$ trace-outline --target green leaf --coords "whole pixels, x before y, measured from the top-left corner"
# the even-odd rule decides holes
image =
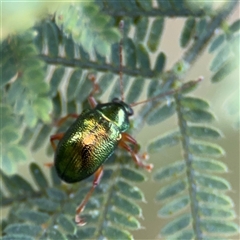
[[[234,219],[236,216],[235,212],[231,209],[226,208],[222,208],[211,206],[212,207],[206,206],[199,206],[199,214],[204,217],[209,217],[217,219],[217,218],[226,219],[231,220],[229,219]]]
[[[57,229],[53,227],[51,227],[51,228],[47,230],[48,239],[54,239],[63,240],[67,240],[67,238],[62,234],[64,233],[62,233]]]
[[[116,208],[117,208],[128,214],[130,214],[134,216],[142,216],[142,212],[140,207],[136,204],[134,202],[130,201],[126,198],[123,197],[119,195],[114,195],[113,199],[112,197],[112,202]]]
[[[102,63],[106,62],[105,59],[104,55],[105,56],[108,55],[110,52],[110,44],[105,41],[101,39],[98,39],[97,43],[98,41],[98,43],[99,44],[95,45],[95,49],[97,54],[95,55],[100,55],[97,57],[98,61],[98,62]],[[101,57],[102,55],[102,59]]]
[[[55,69],[51,78],[50,83],[50,93],[49,93],[51,97],[57,96],[56,95],[58,91],[59,86],[62,80],[65,70],[63,67],[59,67]]]
[[[227,207],[233,207],[233,201],[227,196],[223,194],[209,192],[206,190],[202,191],[198,191],[197,194],[197,199],[201,202],[203,202],[207,204],[212,204]]]
[[[200,78],[196,81],[197,80],[192,80],[187,82],[182,85],[182,89],[181,92],[182,94],[186,94],[195,90],[196,90],[196,89],[199,85],[203,78],[202,77],[198,77]],[[178,71],[182,71],[183,70],[184,72],[184,68],[188,68],[187,67],[186,63],[181,64],[184,65],[179,67],[183,69],[181,69],[179,70],[178,68]]]
[[[200,186],[214,189],[223,191],[230,190],[231,188],[229,182],[224,179],[220,177],[214,176],[210,176],[201,174],[195,176],[195,179],[198,185],[200,185]]]
[[[212,82],[218,82],[222,80],[228,75],[235,69],[238,67],[238,63],[239,63],[238,59],[234,57],[231,58],[227,60],[229,61],[226,61],[224,65],[212,76]]]
[[[51,170],[51,178],[54,186],[57,186],[61,184],[61,180],[57,174],[55,167],[53,167],[49,170]]]
[[[136,28],[135,33],[134,40],[138,42],[143,42],[146,36],[148,28],[148,18],[146,17],[139,17],[137,20],[136,24]]]
[[[142,182],[146,180],[145,176],[141,173],[138,171],[133,170],[128,168],[122,168],[121,171],[121,176],[125,179],[136,182]]]
[[[90,59],[90,55],[84,50],[82,46],[79,46],[80,58],[82,60],[85,62],[89,61]]]
[[[213,40],[209,48],[209,53],[211,53],[215,51],[217,49],[223,44],[225,40],[225,35],[223,34],[221,34],[219,35],[213,39]]]
[[[162,182],[164,180],[168,180],[170,178],[175,178],[182,174],[185,170],[186,166],[184,161],[179,161],[162,168],[155,173],[154,176],[154,180],[157,181]]]
[[[77,234],[73,236],[75,237],[73,239],[77,237],[79,239],[92,239],[96,230],[95,227],[83,227],[85,228],[80,228],[77,230]]]
[[[199,170],[205,171],[216,172],[223,173],[228,171],[227,165],[222,162],[213,159],[199,158],[194,158],[193,164],[193,168],[195,168]]]
[[[40,198],[32,200],[33,203],[37,206],[39,210],[41,210],[49,212],[55,212],[58,208],[60,205],[59,203],[55,202],[43,197],[44,198]]]
[[[166,64],[166,55],[162,52],[161,51],[157,57],[155,64],[154,71],[155,75],[158,76],[162,73],[164,68]]]
[[[32,107],[29,107],[25,109],[24,112],[25,116],[25,120],[27,127],[32,128],[36,126],[38,118],[37,120],[37,118],[36,113]]]
[[[163,137],[158,138],[154,140],[152,140],[148,146],[147,151],[151,153],[153,152],[157,152],[161,150],[165,147],[170,147],[175,145],[179,143],[180,141],[180,133],[178,132],[173,132],[168,134]]]
[[[31,148],[31,150],[36,151],[41,148],[46,141],[49,141],[49,133],[51,132],[52,128],[52,126],[48,125],[42,125],[42,126],[39,132],[38,133],[36,138]]]
[[[34,240],[34,238],[23,234],[10,234],[3,236],[2,240]]]
[[[176,106],[175,102],[173,102],[165,104],[159,108],[153,109],[148,116],[147,121],[147,122],[149,125],[153,125],[161,122],[171,117],[176,111]]]
[[[202,99],[194,97],[183,97],[181,100],[181,105],[185,108],[194,110],[192,109],[195,109],[204,110],[209,108],[209,103],[206,101]]]
[[[18,223],[14,224],[9,224],[4,230],[5,233],[14,234],[23,234],[29,236],[36,237],[42,230],[40,226],[29,224],[23,224]]]
[[[117,29],[113,28],[108,28],[102,31],[102,36],[103,34],[104,38],[107,42],[106,42],[108,45],[109,46],[114,43],[118,42],[120,40],[121,36],[121,35]],[[104,55],[110,52],[108,52],[107,52],[103,55],[106,56]]]
[[[5,62],[7,63],[4,63],[1,69],[2,76],[1,77],[0,87],[3,88],[11,79],[17,72],[17,67],[14,65],[9,61]]]
[[[78,3],[73,3],[63,7],[59,8],[56,14],[56,21],[58,26],[61,27],[65,35],[71,35],[75,43],[81,45],[86,52],[91,53],[95,50],[101,55],[105,56],[109,54],[111,45],[113,43],[119,42],[120,38],[120,34],[118,30],[112,26],[113,21],[110,22],[110,17],[102,13],[99,8],[95,3],[91,2],[82,2]],[[81,16],[81,18],[78,17]],[[78,30],[81,29],[81,31]]]
[[[117,191],[123,195],[128,198],[133,198],[131,199],[136,200],[145,201],[145,199],[143,193],[138,187],[131,185],[125,181],[119,180],[116,185]]]
[[[155,52],[158,48],[160,40],[163,30],[164,22],[164,18],[160,17],[156,18],[155,18],[152,24],[149,35],[147,43],[147,45],[150,50],[150,51]]]
[[[7,127],[3,129],[1,133],[2,139],[0,140],[4,143],[8,143],[8,144],[12,142],[16,142],[19,138],[19,134],[17,130],[16,132],[16,129],[11,127]]]
[[[183,230],[185,228],[190,224],[191,216],[190,218],[189,214],[185,214],[185,215],[179,217],[175,219],[171,222],[166,225],[161,231],[160,234],[163,236],[167,236],[172,235],[178,232]]]
[[[120,225],[124,227],[124,228],[133,229],[140,229],[140,225],[139,221],[135,218],[134,217],[123,214],[117,211],[111,210],[113,211],[109,211],[107,215],[107,219],[111,222],[117,225]]]
[[[139,7],[146,11],[150,11],[152,9],[152,5],[151,1],[146,1],[136,0],[137,3]]]
[[[143,90],[145,82],[145,79],[141,77],[137,78],[136,77],[131,85],[130,89],[126,98],[126,102],[129,103],[133,103],[137,101],[137,100],[140,96]]]
[[[30,171],[33,178],[35,182],[41,190],[42,189],[46,189],[48,187],[48,183],[46,178],[45,176],[39,167],[36,163],[31,163],[30,166]]]
[[[35,112],[43,122],[49,122],[50,120],[49,112],[53,111],[52,110],[52,105],[51,101],[48,100],[50,99],[43,98],[39,98],[35,100],[33,104],[34,110]]]
[[[136,48],[134,43],[132,39],[128,38],[124,39],[123,42],[124,54],[126,61],[125,59],[126,65],[127,67],[131,69],[135,69],[136,67],[137,59],[136,52]]]
[[[199,37],[205,36],[207,32],[208,23],[209,19],[208,21],[207,17],[205,17],[201,18],[196,24],[196,28],[194,37],[195,35],[197,40],[199,38],[201,38]]]
[[[12,161],[11,160],[7,155],[3,154],[2,156],[1,169],[5,172],[10,174],[15,173],[17,169],[16,164],[12,163],[14,162]]]
[[[229,28],[230,31],[234,33],[235,32],[239,31],[240,29],[240,19],[238,19],[234,22],[233,22]]]
[[[100,89],[99,88],[100,94],[99,92],[100,97],[104,92],[106,92],[110,86],[110,84],[114,78],[114,75],[113,74],[108,72],[108,73],[103,74],[98,80],[99,85]]]
[[[133,238],[130,233],[124,230],[121,230],[111,226],[106,226],[103,231],[103,235],[108,239],[120,239],[133,240]]]
[[[115,80],[115,83],[112,89],[111,93],[109,97],[109,101],[112,101],[112,99],[117,97],[118,98],[120,99],[121,97],[120,86],[119,88],[120,84],[119,86],[119,80],[118,78],[116,82]],[[128,85],[130,83],[129,78],[127,75],[123,75],[123,92],[125,92]]]
[[[192,111],[188,111],[184,112],[184,118],[188,121],[196,123],[202,123],[200,122],[206,123],[210,122],[214,120],[215,120],[215,118],[213,114],[207,111],[201,110],[190,110]]]
[[[104,64],[106,63],[106,56],[105,52],[109,50],[105,49],[110,47],[109,46],[107,43],[103,43],[107,45],[105,46],[98,45],[95,50],[96,62],[103,65]],[[99,46],[99,50],[98,48]]]
[[[17,100],[19,101],[23,95],[24,89],[24,87],[21,80],[19,79],[17,80],[10,85],[8,92],[7,98],[8,102],[14,104]]]
[[[188,207],[189,201],[189,197],[187,196],[182,196],[184,197],[179,197],[176,199],[172,201],[165,204],[158,212],[158,216],[161,217],[168,217],[176,214],[184,208],[186,208],[187,205]]]
[[[226,236],[230,236],[235,234],[239,231],[239,227],[235,223],[226,221],[212,220],[206,220],[201,222],[201,226],[203,230],[209,233],[213,233],[222,234]]]
[[[195,138],[212,139],[217,139],[222,137],[222,133],[215,129],[207,127],[201,126],[189,126],[187,130],[188,134],[192,137]]]
[[[58,202],[63,201],[67,199],[67,197],[66,193],[61,190],[54,188],[48,188],[46,192],[47,192],[48,197],[52,200]]]
[[[72,38],[64,38],[65,52],[65,54],[66,58],[73,59],[75,58],[75,46]]]
[[[212,61],[210,65],[210,70],[213,72],[215,72],[219,70],[231,56],[231,49],[229,45],[227,44],[225,44],[217,53],[213,60]]]
[[[180,46],[183,48],[187,46],[190,41],[193,34],[195,30],[195,26],[196,22],[195,18],[191,17],[189,17],[185,22],[185,24],[183,30],[181,34],[180,42]]]
[[[111,64],[114,66],[119,68],[120,64],[120,60],[119,49],[119,43],[116,43],[112,45],[111,52]]]
[[[76,100],[81,103],[89,96],[90,92],[92,89],[92,82],[87,78],[89,77],[85,75],[83,80],[81,86],[76,94],[77,98]]]
[[[190,240],[194,239],[194,235],[193,230],[183,229],[185,230],[183,230],[179,233],[174,235],[173,238],[174,236],[174,240],[184,240],[182,239],[186,240]],[[203,239],[205,240],[205,238]]]
[[[202,143],[198,142],[200,143],[196,143],[190,144],[189,150],[190,148],[191,153],[202,156],[216,157],[220,157],[225,155],[225,151],[219,146],[215,144],[208,143],[206,142]]]
[[[67,232],[75,234],[74,233],[76,232],[77,228],[76,224],[65,215],[61,214],[60,214],[57,219],[57,221],[61,228],[62,228]]]
[[[4,184],[4,185],[9,193],[12,193],[10,194],[14,196],[18,195],[19,191],[19,189],[14,180],[15,179],[11,179],[8,175],[4,174],[1,170],[0,172],[1,178]]]
[[[157,193],[156,200],[158,201],[162,201],[177,195],[178,194],[182,193],[187,187],[187,184],[185,180],[177,180],[179,181],[175,181],[167,186],[161,188],[161,190]]]
[[[149,68],[151,67],[150,62],[150,58],[148,52],[146,48],[143,44],[138,44],[136,49],[137,53],[137,57],[140,70],[146,73],[152,70]]]
[[[58,49],[59,41],[58,34],[58,29],[56,25],[56,24],[51,21],[47,21],[44,27],[44,32],[48,47],[48,53],[51,57],[55,57],[58,56]]]
[[[80,69],[75,69],[75,70],[72,74],[67,85],[67,101],[71,101],[77,98],[78,98],[77,93],[80,89],[82,84],[82,70]]]
[[[37,225],[40,225],[45,223],[49,220],[50,216],[48,214],[31,210],[23,209],[25,210],[21,210],[17,212],[18,219],[19,217],[20,219],[28,221]]]
[[[167,10],[168,8],[168,10],[172,7],[171,2],[159,0],[157,0],[159,8],[162,9]]]
[[[32,194],[34,193],[34,189],[32,188],[31,184],[19,175],[16,174],[12,176],[11,179],[14,183],[19,189],[21,191],[25,193],[23,194]]]

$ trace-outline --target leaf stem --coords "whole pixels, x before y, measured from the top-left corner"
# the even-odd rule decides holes
[[[187,123],[184,118],[183,115],[183,109],[181,106],[181,101],[182,95],[178,93],[175,96],[177,114],[178,118],[178,124],[180,129],[181,137],[182,135],[181,142],[182,142],[183,154],[186,164],[186,171],[189,187],[188,189],[190,198],[191,210],[193,230],[195,234],[195,239],[202,239],[202,233],[200,227],[200,219],[198,214],[199,210],[198,202],[197,197],[197,188],[195,182],[194,170],[192,166],[193,160],[193,156],[190,151],[189,147],[190,143],[190,139],[187,132]]]
[[[179,10],[171,8],[169,9],[161,9],[160,7],[158,8],[153,8],[150,10],[143,10],[139,8],[127,10],[126,9],[122,10],[111,10],[106,8],[102,11],[109,15],[116,17],[160,17],[158,16],[167,17],[187,17],[191,16],[198,17],[202,17],[207,15],[204,9],[199,9],[194,11],[191,9],[183,8],[185,9],[179,9]]]
[[[99,64],[97,62],[91,61],[83,61],[80,59],[68,59],[61,57],[57,57],[53,58],[46,55],[41,54],[37,56],[44,61],[49,64],[58,65],[62,65],[67,67],[71,67],[75,68],[76,67],[84,69],[90,69],[98,71],[106,72],[107,71],[112,72],[118,75],[119,73],[119,67],[115,67],[112,65],[105,63],[104,65],[103,63]],[[155,75],[154,71],[140,71],[142,70],[137,68],[133,69],[129,69],[125,67],[122,68],[122,73],[131,76],[139,76],[147,78],[153,78]]]
[[[237,0],[231,0],[230,2],[226,1],[226,3],[222,5],[222,7],[216,11],[215,16],[214,16],[206,27],[207,31],[202,31],[202,35],[201,33],[200,36],[197,36],[197,39],[192,45],[186,52],[183,57],[183,60],[190,65],[190,64],[194,64],[193,63],[199,55],[201,51],[205,50],[204,49],[208,44],[208,43],[216,30],[222,23],[233,10],[236,6],[238,2]]]

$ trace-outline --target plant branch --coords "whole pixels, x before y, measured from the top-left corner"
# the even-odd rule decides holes
[[[168,9],[162,9],[158,8],[149,10],[148,11],[142,10],[138,8],[134,9],[115,10],[105,9],[107,8],[103,9],[103,12],[109,15],[116,17],[160,17],[158,16],[167,17],[187,17],[191,16],[198,17],[202,17],[207,15],[205,10],[204,9],[200,9],[196,10],[190,9],[185,8],[177,10],[172,8]]]
[[[218,10],[216,14],[209,23],[206,27],[207,31],[204,31],[199,37],[185,53],[183,57],[176,62],[171,69],[171,70],[166,73],[165,77],[165,81],[162,87],[164,91],[171,91],[171,86],[175,85],[173,83],[178,81],[184,77],[196,59],[207,46],[208,41],[209,42],[215,31],[222,23],[228,15],[232,12],[238,1],[234,0],[233,1],[227,2]],[[156,102],[150,102],[152,103],[144,104],[143,108],[139,114],[139,119],[143,120],[137,125],[142,127],[142,124],[150,112],[156,104]],[[184,61],[185,67],[179,72],[176,71],[176,66],[181,66]]]
[[[181,140],[182,144],[183,154],[186,164],[186,170],[187,178],[189,186],[188,191],[189,189],[189,193],[191,208],[191,213],[193,221],[192,220],[193,229],[197,240],[198,239],[202,239],[202,235],[200,227],[200,220],[198,214],[199,210],[198,201],[196,196],[197,192],[196,189],[194,171],[192,167],[193,157],[189,150],[190,140],[187,131],[187,123],[184,118],[183,113],[184,110],[181,107],[181,99],[182,95],[180,94],[176,94],[175,97],[176,107],[180,132],[182,136]]]
[[[49,64],[57,65],[61,65],[69,67],[78,67],[84,69],[93,69],[93,70],[105,72],[106,71],[112,72],[116,74],[119,74],[119,67],[115,67],[111,65],[106,63],[104,64],[99,64],[95,62],[91,61],[85,62],[87,61],[83,61],[80,59],[68,59],[60,57],[52,58],[42,54],[38,56],[44,61]],[[154,72],[152,71],[141,71],[141,70],[137,68],[133,69],[129,69],[125,67],[123,67],[122,72],[130,76],[140,76],[148,78],[153,78],[154,76]]]
[[[234,0],[227,2],[217,11],[215,16],[214,16],[206,27],[207,30],[203,30],[202,34],[199,36],[197,36],[197,39],[184,55],[183,59],[187,64],[191,65],[196,59],[199,55],[206,47],[212,36],[213,36],[216,29],[219,28],[222,23],[233,10],[236,6],[238,2],[237,0]]]

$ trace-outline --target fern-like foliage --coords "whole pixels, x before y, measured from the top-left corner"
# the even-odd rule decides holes
[[[203,125],[209,122],[215,118],[207,109],[209,104],[201,99],[186,96],[177,93],[174,99],[179,128],[168,134],[153,141],[149,146],[149,150],[159,150],[167,146],[172,146],[180,143],[182,145],[184,161],[178,161],[158,171],[153,178],[157,181],[169,181],[168,185],[161,188],[156,197],[156,199],[164,204],[158,213],[160,217],[170,217],[174,216],[174,219],[161,230],[160,234],[165,237],[170,237],[176,239],[191,239],[195,237],[198,239],[207,239],[211,237],[230,236],[236,232],[237,225],[231,221],[235,216],[232,202],[225,192],[231,188],[228,182],[223,178],[216,175],[217,174],[227,172],[227,166],[216,159],[224,155],[224,150],[219,146],[208,141],[220,138],[222,134],[216,129]],[[229,218],[229,221],[224,221]]]
[[[134,186],[135,182],[139,183],[145,180],[145,176],[138,170],[129,168],[131,161],[129,156],[118,158],[114,155],[105,165],[104,177],[102,179],[101,184],[96,190],[93,197],[90,201],[85,210],[83,217],[88,223],[86,227],[79,228],[74,222],[75,209],[83,197],[89,190],[92,184],[92,178],[86,181],[82,181],[80,185],[63,185],[57,175],[54,168],[51,169],[51,179],[50,183],[40,167],[33,162],[30,166],[30,172],[37,188],[29,183],[23,178],[18,173],[9,177],[1,171],[1,176],[7,191],[1,195],[3,206],[13,204],[7,219],[3,223],[4,231],[7,235],[5,239],[23,238],[30,239],[94,239],[103,237],[113,239],[111,238],[132,239],[129,230],[135,230],[140,228],[140,224],[137,218],[142,217],[142,212],[137,202],[145,200],[143,193],[138,187]]]
[[[208,101],[187,94],[194,91],[201,81],[183,81],[186,74],[201,52],[209,46],[209,52],[216,54],[210,66],[213,82],[218,82],[238,67],[239,47],[239,20],[230,25],[224,21],[236,6],[237,1],[229,1],[217,8],[212,4],[203,3],[194,4],[190,1],[145,1],[133,0],[131,1],[96,1],[66,4],[57,8],[55,13],[40,19],[32,28],[20,34],[12,34],[2,41],[1,50],[1,136],[2,150],[1,179],[3,183],[1,187],[1,207],[10,206],[9,214],[2,222],[2,239],[133,239],[132,231],[142,228],[139,219],[143,214],[139,202],[145,202],[144,193],[134,185],[147,180],[142,170],[136,168],[128,154],[118,150],[104,164],[104,174],[100,184],[96,189],[83,214],[88,224],[83,227],[77,227],[74,222],[75,210],[92,185],[92,177],[76,184],[67,185],[62,183],[52,167],[50,181],[44,172],[49,170],[35,163],[30,164],[32,180],[28,181],[20,174],[16,174],[16,162],[28,159],[27,147],[34,151],[45,148],[47,154],[52,156],[53,152],[49,143],[49,136],[58,132],[64,132],[72,122],[68,121],[58,129],[53,123],[68,113],[79,113],[88,106],[87,99],[92,89],[92,84],[88,76],[94,73],[100,88],[95,97],[101,103],[103,94],[107,93],[110,99],[121,96],[118,78],[120,62],[119,57],[119,43],[122,35],[118,28],[120,20],[124,19],[123,38],[123,85],[126,103],[141,101],[140,95],[146,89],[147,97],[154,99],[143,105],[131,123],[131,132],[137,132],[146,123],[151,126],[158,124],[172,116],[177,117],[177,128],[169,133],[152,140],[148,147],[148,152],[155,152],[179,144],[182,149],[182,160],[155,171],[153,179],[162,185],[155,198],[163,204],[157,215],[170,218],[169,223],[160,230],[160,235],[165,238],[176,239],[220,239],[232,236],[240,230],[234,221],[233,201],[226,195],[231,185],[218,174],[227,172],[227,166],[216,159],[224,155],[224,150],[214,142],[223,134],[209,124],[216,118],[210,110]],[[166,69],[167,54],[159,50],[167,17],[185,17],[185,23],[181,33],[179,45],[184,49],[184,54],[170,69]],[[221,25],[221,30],[214,36],[215,32]]]

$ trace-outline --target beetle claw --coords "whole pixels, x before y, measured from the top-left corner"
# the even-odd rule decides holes
[[[141,159],[146,161],[149,160],[149,156],[147,152],[145,152],[141,155]]]
[[[84,226],[86,223],[86,221],[83,221],[85,220],[79,217],[81,216],[77,215],[75,217],[75,223],[79,226]]]
[[[149,172],[151,172],[154,166],[153,164],[147,164],[149,165],[145,165],[146,170]]]

